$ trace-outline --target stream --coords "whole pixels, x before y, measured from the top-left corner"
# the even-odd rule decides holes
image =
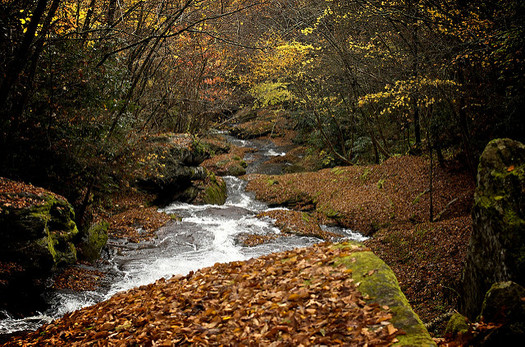
[[[132,243],[114,239],[108,241],[107,265],[100,270],[108,274],[102,280],[102,285],[97,290],[77,292],[69,290],[59,290],[46,293],[45,298],[49,305],[47,310],[34,316],[21,319],[14,319],[6,312],[0,312],[0,335],[26,330],[35,330],[42,325],[62,316],[67,313],[108,299],[118,292],[154,282],[161,278],[169,278],[174,275],[185,275],[190,272],[222,262],[245,260],[267,254],[311,245],[320,242],[318,238],[290,235],[279,237],[260,245],[252,247],[243,246],[238,240],[239,236],[245,233],[263,235],[280,234],[271,219],[260,219],[255,216],[260,212],[269,210],[268,206],[262,202],[255,200],[251,193],[246,192],[246,182],[236,177],[226,176],[228,196],[225,205],[194,205],[183,203],[173,203],[161,210],[169,214],[175,214],[180,217],[181,221],[172,221],[157,231],[157,238],[151,242]],[[283,169],[283,164],[265,163],[271,157],[284,155],[287,148],[278,148],[271,141],[258,140],[246,141],[228,137],[229,141],[236,145],[257,148],[256,152],[247,154],[245,160],[249,163],[247,173],[281,174]],[[341,234],[342,238],[361,241],[367,239],[360,234],[346,229],[322,226],[327,230]]]

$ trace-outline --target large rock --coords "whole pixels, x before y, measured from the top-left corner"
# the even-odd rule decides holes
[[[226,202],[227,192],[226,184],[222,178],[217,176],[212,172],[203,168],[206,176],[202,179],[194,181],[192,186],[186,189],[182,194],[178,196],[178,200],[181,201],[196,204],[209,204],[222,205]]]
[[[521,285],[525,285],[525,145],[519,142],[508,139],[496,139],[489,143],[482,154],[478,168],[477,185],[473,210],[473,229],[470,241],[466,264],[462,278],[462,284],[463,291],[460,304],[460,310],[473,320],[480,312],[485,294],[495,282],[513,281]]]
[[[100,258],[102,249],[106,245],[108,238],[108,233],[109,223],[104,221],[99,223],[92,225],[80,234],[82,234],[79,242],[77,247],[80,258],[87,261],[92,262]]]
[[[0,207],[0,257],[23,265],[26,269],[30,269],[36,272],[49,271],[61,265],[76,263],[77,257],[73,240],[78,232],[74,219],[75,215],[72,207],[65,199],[50,192],[45,192],[38,194],[27,192],[8,193],[1,193],[7,195],[12,199],[20,199],[27,203],[21,204],[4,203]]]
[[[481,315],[483,321],[497,323],[496,328],[481,333],[472,341],[472,345],[479,346],[514,346],[525,340],[525,288],[516,283],[511,281],[494,283],[485,296],[483,303]]]
[[[247,163],[238,156],[234,155],[222,155],[220,160],[216,161],[213,165],[208,165],[208,168],[218,175],[221,176],[241,176],[246,174]]]
[[[193,182],[206,179],[208,174],[204,168],[197,166],[210,156],[210,150],[208,146],[201,142],[195,142],[191,136],[184,134],[168,134],[166,135],[153,138],[148,148],[148,152],[145,157],[139,160],[142,165],[140,169],[135,173],[137,177],[136,182],[139,187],[158,196],[157,203],[163,204],[171,202],[180,198],[187,200],[185,196],[186,192],[194,186]]]
[[[397,336],[399,341],[394,345],[405,346],[434,346],[436,345],[421,320],[414,312],[400,288],[396,277],[392,270],[378,257],[372,251],[359,251],[350,253],[349,257],[345,257],[339,260],[352,270],[352,277],[358,286],[358,290],[362,293],[364,297],[369,299],[371,303],[376,303],[382,306],[388,306],[394,314],[390,322],[397,328],[403,330],[406,334]],[[362,245],[356,242],[349,242],[344,244],[336,245],[336,247],[363,248]]]
[[[64,198],[43,189],[6,179],[0,177],[0,263],[6,264],[15,271],[0,272],[0,288],[1,306],[21,311],[35,299],[44,287],[47,276],[59,266],[75,263],[77,259],[76,249],[73,242],[78,232],[74,219],[75,215],[71,206]]]
[[[459,313],[455,312],[451,317],[448,322],[444,333],[453,336],[457,336],[462,335],[467,333],[469,329],[468,322],[467,318]]]
[[[481,316],[485,322],[494,322],[505,323],[509,321],[520,321],[525,322],[525,301],[522,299],[525,298],[525,288],[517,283],[510,281],[505,282],[498,282],[493,284],[485,296],[482,307]]]

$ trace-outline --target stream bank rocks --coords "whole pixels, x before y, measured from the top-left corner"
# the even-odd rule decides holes
[[[462,279],[464,291],[462,296],[461,309],[469,318],[474,319],[480,312],[485,294],[495,282],[512,281],[525,286],[525,145],[519,142],[508,139],[496,139],[489,143],[481,156],[478,170],[477,185],[473,210],[473,229],[469,245],[467,259]]]
[[[371,250],[356,242],[349,242],[334,246],[352,250],[360,250],[357,252],[352,252],[347,256],[341,258],[340,262],[344,264],[347,268],[352,269],[352,277],[355,283],[358,283],[358,289],[370,304],[375,304],[385,307],[389,307],[393,314],[391,321],[396,328],[400,329],[407,334],[397,336],[399,342],[394,345],[405,346],[435,346],[436,344],[430,336],[424,324],[415,313],[400,288],[396,276],[387,264],[372,252]]]
[[[139,159],[141,167],[136,173],[136,185],[140,188],[157,196],[156,203],[161,205],[176,201],[191,203],[200,203],[223,204],[226,196],[226,186],[220,177],[216,177],[213,173],[200,165],[214,153],[228,149],[217,145],[205,143],[187,134],[164,134],[151,139],[146,157]]]
[[[77,259],[77,250],[74,244],[79,232],[74,221],[75,216],[72,206],[62,197],[44,189],[6,179],[0,177],[0,261],[2,265],[0,277],[0,297],[5,298],[18,298],[22,301],[10,300],[10,304],[26,306],[24,301],[43,288],[45,279],[49,274],[60,266],[76,263]]]
[[[109,223],[105,221],[101,221],[99,223],[91,225],[86,231],[81,233],[81,237],[80,241],[77,246],[78,252],[81,259],[86,260],[90,262],[94,262],[101,257],[101,252],[103,248],[106,244],[108,240],[108,233]]]

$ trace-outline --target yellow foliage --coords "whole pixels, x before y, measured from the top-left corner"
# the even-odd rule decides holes
[[[281,42],[273,48],[269,49],[258,54],[251,62],[251,76],[245,81],[251,85],[268,80],[280,80],[289,76],[293,73],[300,73],[300,68],[308,61],[307,57],[315,48],[311,45],[307,45],[294,41],[289,42]]]
[[[294,98],[292,93],[287,89],[288,85],[283,83],[276,83],[268,82],[255,85],[254,87],[250,89],[250,92],[257,100],[255,107],[263,107],[275,105],[287,101],[292,101]]]
[[[408,80],[398,80],[392,85],[386,85],[383,91],[368,94],[360,98],[358,102],[358,107],[364,107],[375,104],[382,104],[383,106],[380,112],[381,115],[398,111],[406,110],[411,108],[415,99],[419,108],[427,108],[437,102],[435,95],[439,94],[439,91],[447,88],[455,88],[455,92],[459,92],[456,88],[460,86],[454,81],[450,80],[434,79],[426,77],[422,77],[417,79],[413,78]]]

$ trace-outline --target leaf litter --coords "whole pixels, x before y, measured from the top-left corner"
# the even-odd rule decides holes
[[[389,322],[393,315],[388,307],[366,302],[357,289],[351,275],[352,271],[336,261],[352,252],[364,251],[368,248],[333,247],[329,242],[310,247],[272,254],[255,259],[215,265],[183,276],[177,276],[117,294],[108,300],[72,313],[42,327],[38,331],[14,338],[9,343],[13,345],[129,346],[134,345],[170,346],[177,345],[227,345],[282,346],[318,345],[387,346],[397,341],[395,336],[402,333]]]
[[[267,202],[271,206],[285,206],[317,218],[323,224],[333,224],[372,236],[365,244],[391,267],[399,281],[401,288],[416,312],[427,325],[431,331],[439,335],[443,332],[447,316],[456,306],[460,278],[470,236],[472,220],[470,214],[473,199],[474,183],[471,176],[459,168],[458,163],[448,162],[446,167],[434,166],[433,193],[434,221],[429,221],[430,192],[429,187],[429,163],[425,157],[404,156],[390,159],[379,165],[335,167],[318,171],[278,175],[265,175],[257,174],[247,175],[248,189],[255,193],[257,199]]]

